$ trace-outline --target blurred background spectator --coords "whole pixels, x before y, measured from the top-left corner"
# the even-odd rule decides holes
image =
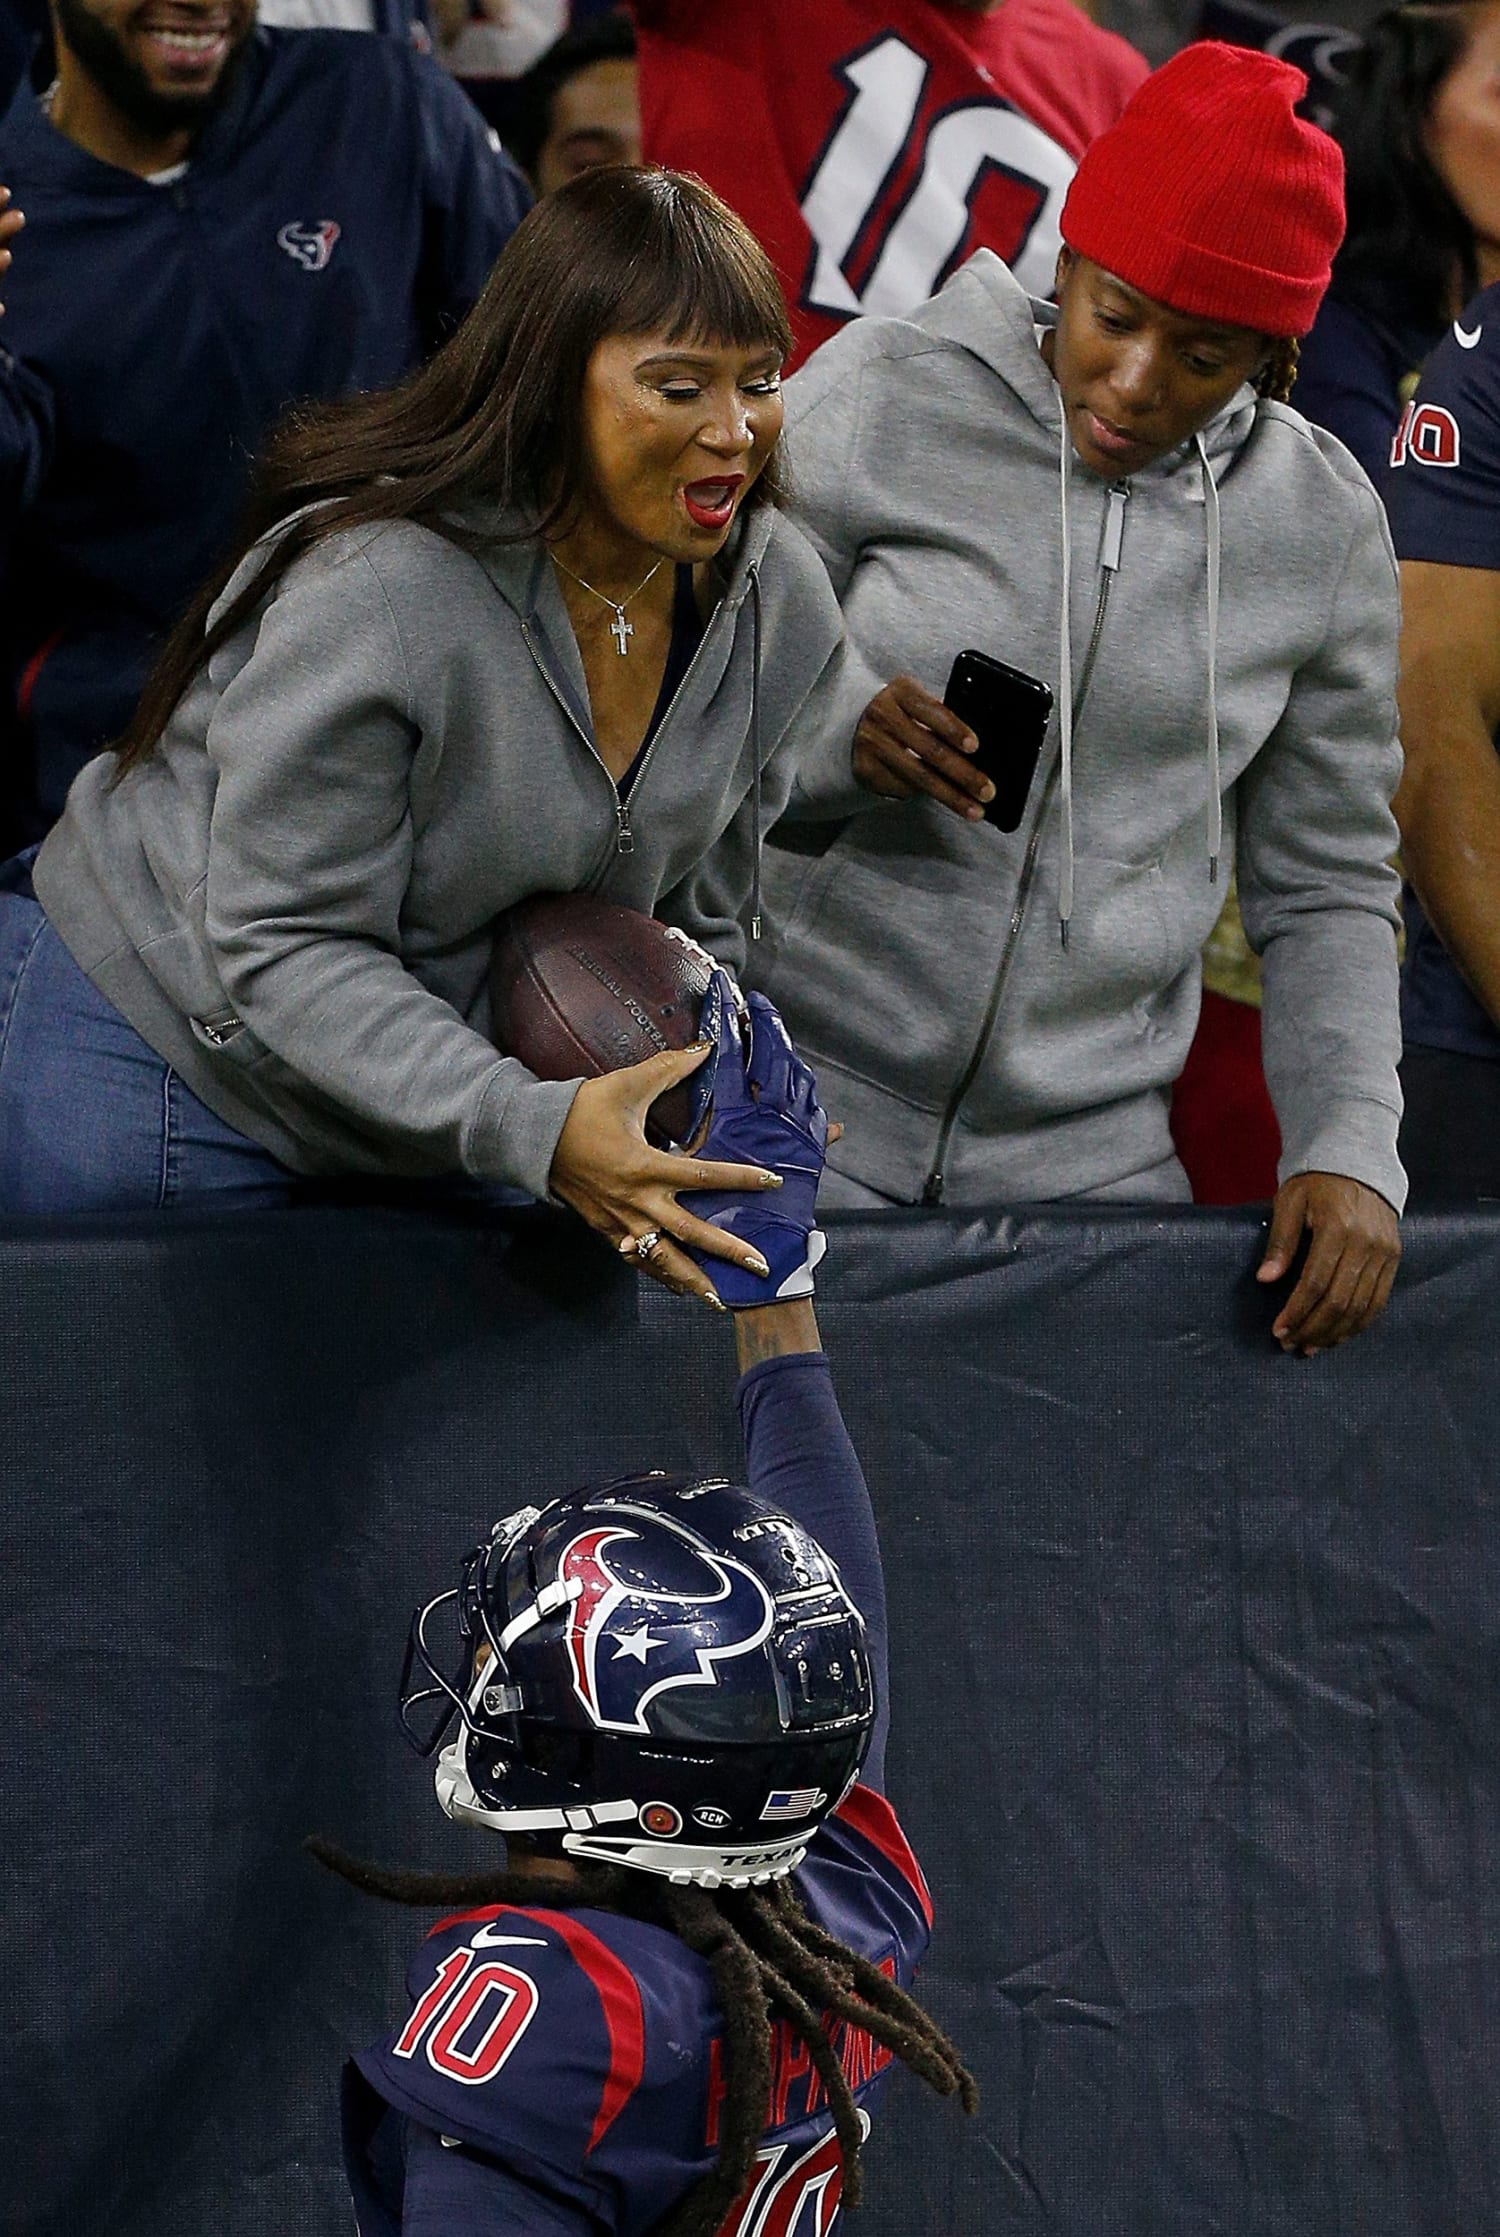
[[[1302,353],[1296,396],[1298,408],[1346,442],[1379,488],[1385,481],[1396,423],[1416,384],[1418,370],[1466,299],[1500,276],[1500,6],[1468,4],[1398,7],[1380,15],[1349,59],[1333,125],[1345,153],[1348,227],[1327,301]]]
[[[1492,286],[1467,307],[1427,367],[1396,442],[1386,495],[1402,571],[1402,729],[1406,771],[1396,798],[1408,884],[1402,994],[1406,1110],[1401,1143],[1416,1203],[1458,1196],[1500,1196],[1500,764],[1494,743],[1500,720],[1500,286]]]
[[[429,0],[437,56],[460,82],[485,117],[510,145],[512,112],[518,84],[567,33],[615,12],[615,0]]]
[[[523,180],[478,116],[436,65],[399,40],[256,29],[249,0],[61,0],[56,87],[40,98],[24,85],[0,125],[0,174],[29,220],[7,282],[0,384],[0,552],[4,565],[4,706],[0,713],[0,820],[8,844],[42,834],[80,765],[126,725],[158,642],[234,537],[254,455],[289,405],[389,385],[414,368],[466,313],[529,199]]]
[[[1319,319],[1303,344],[1293,402],[1304,415],[1333,432],[1351,449],[1378,488],[1385,489],[1396,428],[1425,360],[1475,287],[1500,277],[1500,7],[1464,0],[1458,5],[1394,7],[1375,17],[1364,37],[1324,41],[1325,77],[1318,101],[1345,153],[1348,228]],[[1199,1202],[1226,1203],[1263,1197],[1279,1151],[1279,1135],[1260,1065],[1259,969],[1247,946],[1233,895],[1204,957],[1205,995],[1200,1030],[1174,1097],[1173,1134]],[[1309,64],[1306,37],[1300,50],[1283,35],[1275,50]],[[1425,931],[1416,938],[1419,983],[1426,981]]]
[[[585,170],[613,163],[638,164],[642,156],[635,32],[629,18],[614,12],[586,21],[564,35],[515,87],[506,114],[504,141],[540,196],[550,193]]]
[[[1361,29],[1376,13],[1381,0],[1336,0],[1315,20],[1266,4],[1264,0],[1203,0],[1191,28],[1174,35],[1173,47],[1186,37],[1211,38],[1264,51],[1305,71],[1310,88],[1300,108],[1305,116],[1328,129],[1348,57],[1360,45]],[[1106,0],[1105,19],[1138,41],[1154,59],[1161,60],[1151,18],[1169,27],[1193,15],[1193,8],[1141,0]],[[1125,20],[1115,20],[1121,10]]]
[[[427,0],[261,0],[256,12],[259,25],[278,28],[325,28],[357,30],[401,37],[423,52],[431,51]],[[56,60],[50,0],[0,0],[0,113],[25,77],[41,91],[54,77]]]
[[[903,315],[925,301],[976,247],[988,246],[1012,265],[1024,286],[1047,293],[1059,244],[1058,213],[1078,159],[1094,135],[1114,121],[1147,67],[1126,42],[1098,28],[1069,0],[730,0],[633,0],[639,34],[643,145],[648,160],[701,174],[744,218],[774,259],[791,309],[799,357],[862,311]]]

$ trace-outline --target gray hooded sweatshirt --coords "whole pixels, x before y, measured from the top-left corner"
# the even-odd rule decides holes
[[[35,865],[34,885],[49,918],[84,971],[205,1104],[295,1170],[306,1174],[463,1172],[545,1194],[553,1152],[579,1082],[542,1084],[488,1040],[487,973],[494,917],[535,891],[587,891],[676,922],[732,962],[757,859],[758,818],[777,815],[792,789],[792,724],[834,680],[842,625],[822,566],[799,533],[767,508],[743,518],[724,556],[725,591],[624,804],[593,744],[584,671],[552,568],[536,543],[487,542],[474,554],[410,522],[339,534],[294,566],[183,699],[154,755],[112,789],[112,756],[86,767]],[[686,884],[711,846],[714,865]]]
[[[983,250],[912,321],[860,320],[823,347],[787,390],[796,515],[825,557],[852,642],[836,712],[792,810],[851,817],[834,829],[783,826],[767,854],[768,934],[755,964],[847,1131],[830,1162],[890,1199],[955,1202],[1186,1195],[1168,1132],[1169,1091],[1185,1060],[1199,1011],[1201,952],[1236,862],[1246,932],[1264,961],[1264,1065],[1283,1134],[1282,1176],[1323,1169],[1365,1181],[1399,1209],[1395,847],[1397,577],[1381,508],[1362,472],[1336,440],[1244,388],[1197,442],[1111,487],[1073,455],[1035,328],[1051,317]],[[849,776],[851,734],[873,690],[903,669],[940,695],[955,653],[974,646],[1046,680],[1059,699],[1022,825],[1014,835],[963,822],[933,802],[875,803]]]

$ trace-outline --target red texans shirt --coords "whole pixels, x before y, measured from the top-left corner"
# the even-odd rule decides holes
[[[409,2013],[388,2038],[345,2070],[345,2155],[361,2237],[646,2237],[716,2162],[723,2091],[722,2021],[708,1965],[670,1932],[616,1913],[496,1907],[443,1920],[425,1940],[408,1973]],[[905,1987],[930,1936],[931,1906],[921,1873],[887,1801],[860,1785],[819,1829],[795,1880],[811,1916]],[[822,2083],[800,2038],[777,2020],[764,2143],[720,2237],[829,2237],[837,2221],[844,2168]],[[835,2021],[831,2037],[860,2109],[868,2114],[892,2054],[861,2029]]]
[[[1052,289],[1061,205],[1080,154],[1116,118],[1148,67],[1125,41],[1094,26],[1071,0],[1006,0],[986,14],[937,0],[636,0],[644,147],[649,160],[701,175],[747,222],[775,261],[792,313],[797,361],[854,314],[905,315],[927,299],[976,247],[990,247],[1038,295]]]

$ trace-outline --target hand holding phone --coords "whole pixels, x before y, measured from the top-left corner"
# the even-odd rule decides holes
[[[853,775],[868,789],[889,798],[931,797],[968,822],[982,821],[1000,799],[1000,789],[979,760],[979,727],[903,674],[893,679],[868,704],[856,730],[852,758]],[[1025,764],[1024,752],[1007,756],[1003,750],[993,756],[1007,787],[1002,807],[1019,818],[1031,772],[1026,770],[1019,804],[1013,796]],[[975,703],[975,712],[988,730],[991,704]],[[960,654],[955,674],[971,659],[984,663],[989,656]],[[1046,720],[1034,731],[1037,751]],[[1009,676],[1021,674],[991,663]]]
[[[955,657],[943,704],[964,722],[978,742],[972,765],[989,779],[994,793],[983,809],[985,819],[1007,833],[1016,829],[1021,821],[1053,708],[1053,693],[1044,682],[979,651],[969,648]]]

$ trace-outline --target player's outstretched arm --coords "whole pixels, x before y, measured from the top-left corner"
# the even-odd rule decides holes
[[[810,1299],[738,1311],[734,1317],[741,1377],[737,1395],[751,1489],[802,1525],[835,1561],[845,1588],[865,1619],[876,1690],[877,1720],[862,1778],[866,1784],[883,1791],[883,1761],[888,1722],[887,1621],[879,1544],[867,1485],[837,1402],[828,1361],[819,1346],[817,1325]]]
[[[767,1359],[821,1353],[823,1348],[812,1299],[807,1298],[740,1309],[733,1315],[738,1366],[742,1375]]]
[[[743,1030],[727,980],[713,1009],[718,1047],[710,1121],[699,1155],[712,1159],[740,1158],[778,1172],[784,1184],[772,1200],[705,1196],[694,1208],[742,1233],[754,1222],[752,1238],[772,1271],[759,1282],[734,1269],[732,1290],[720,1279],[721,1293],[732,1306],[741,1379],[738,1394],[751,1488],[804,1526],[831,1556],[867,1627],[880,1710],[864,1775],[867,1784],[881,1785],[886,1727],[886,1614],[879,1548],[868,1489],[838,1406],[812,1303],[813,1271],[821,1258],[823,1238],[815,1227],[815,1201],[829,1129],[810,1070],[797,1055],[775,1008],[760,994],[750,995]]]

